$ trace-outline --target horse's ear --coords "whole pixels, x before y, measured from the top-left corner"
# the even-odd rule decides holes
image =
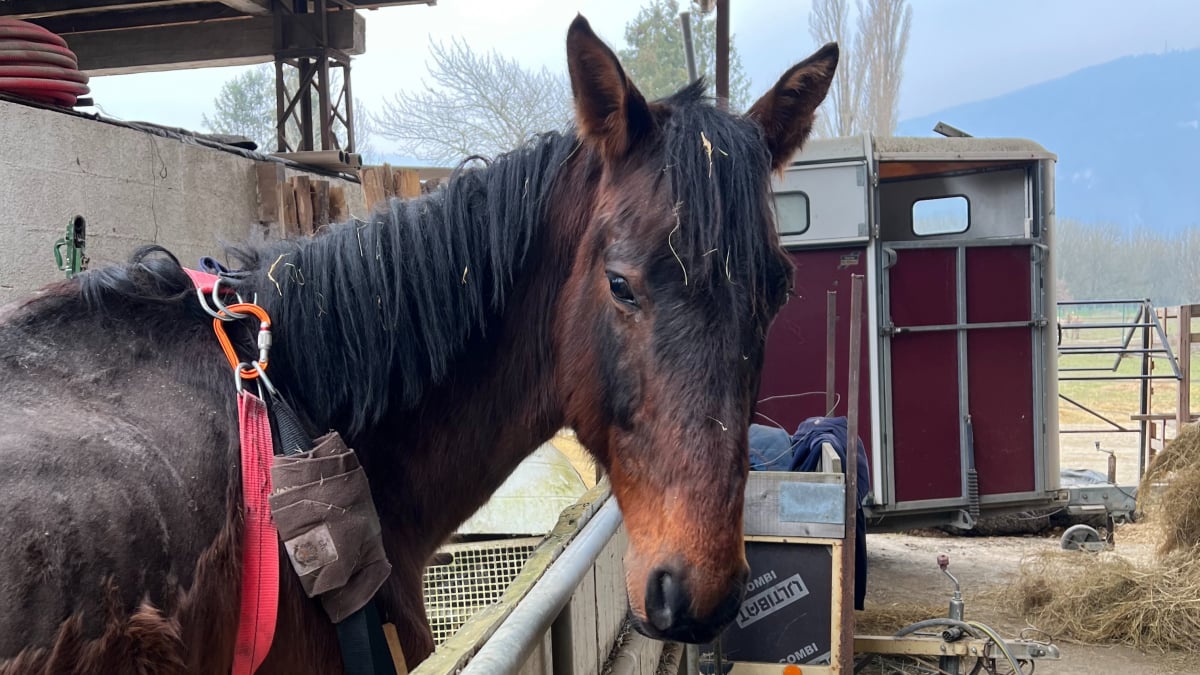
[[[747,115],[763,126],[774,170],[779,170],[786,166],[796,151],[801,147],[811,131],[816,110],[825,98],[835,73],[839,57],[838,43],[828,43],[808,58],[789,69],[772,88],[751,107]]]
[[[582,15],[578,15],[569,28],[567,39],[568,64],[579,132],[582,139],[595,145],[607,161],[614,161],[626,155],[637,139],[652,129],[653,121],[645,98],[628,79],[615,54],[595,35],[588,22]]]

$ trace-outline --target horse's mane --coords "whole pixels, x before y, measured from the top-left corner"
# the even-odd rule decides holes
[[[524,265],[544,219],[557,174],[578,143],[574,136],[554,132],[537,136],[519,148],[474,168],[464,161],[441,188],[414,200],[393,199],[379,205],[365,221],[355,220],[336,225],[317,237],[284,241],[261,247],[231,251],[249,274],[240,285],[250,292],[257,291],[260,303],[271,315],[285,318],[290,331],[276,342],[292,380],[310,409],[349,420],[351,433],[381,418],[394,402],[406,408],[418,403],[429,384],[443,381],[464,344],[487,328],[489,318],[502,311],[515,278]]]
[[[464,161],[442,187],[417,199],[380,204],[365,221],[354,219],[334,226],[315,237],[231,248],[228,254],[242,265],[233,284],[244,295],[254,294],[280,326],[272,354],[287,366],[285,383],[324,424],[331,418],[346,420],[351,434],[382,418],[393,404],[415,406],[430,385],[444,381],[465,345],[483,332],[504,306],[515,279],[529,257],[563,166],[577,152],[584,153],[574,132],[543,134],[477,168]],[[769,162],[760,129],[750,121],[718,113],[704,97],[702,80],[665,99],[671,108],[664,125],[665,168],[660,175],[667,180],[682,220],[671,236],[672,249],[692,279],[727,277],[755,296],[771,276],[769,233],[755,229],[769,207],[767,185]],[[194,289],[176,259],[157,246],[140,249],[127,265],[99,269],[78,276],[84,298],[92,307],[114,302],[163,303],[187,298]]]
[[[778,299],[773,294],[781,290],[783,269],[777,248],[770,194],[770,159],[761,127],[745,117],[718,112],[706,96],[702,78],[667,99],[672,111],[663,131],[666,154],[666,176],[679,213],[679,227],[670,235],[671,252],[680,259],[694,292],[706,292],[715,283],[731,282],[742,285],[757,304],[755,310],[761,312]]]

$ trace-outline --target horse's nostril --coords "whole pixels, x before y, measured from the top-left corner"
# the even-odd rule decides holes
[[[646,591],[646,605],[647,617],[652,625],[660,631],[669,631],[687,614],[690,600],[679,577],[668,570],[661,568],[652,574]]]

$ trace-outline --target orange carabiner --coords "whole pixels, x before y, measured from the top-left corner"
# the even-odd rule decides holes
[[[258,368],[252,368],[246,369],[239,366],[244,362],[237,355],[230,340],[226,334],[224,325],[229,318],[213,318],[213,329],[232,368],[237,371],[242,379],[251,380],[259,377],[258,367],[265,371],[268,365],[268,354],[271,344],[271,322],[268,314],[262,307],[252,303],[236,303],[224,307],[223,315],[247,313],[252,315],[260,320],[260,326],[258,336],[259,358],[257,362]]]

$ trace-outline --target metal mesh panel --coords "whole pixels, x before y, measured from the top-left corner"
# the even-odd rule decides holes
[[[432,564],[426,567],[423,580],[425,607],[435,643],[439,645],[452,635],[474,614],[499,600],[537,545],[541,542],[541,537],[446,545],[439,550],[439,554],[452,556],[446,564]]]

